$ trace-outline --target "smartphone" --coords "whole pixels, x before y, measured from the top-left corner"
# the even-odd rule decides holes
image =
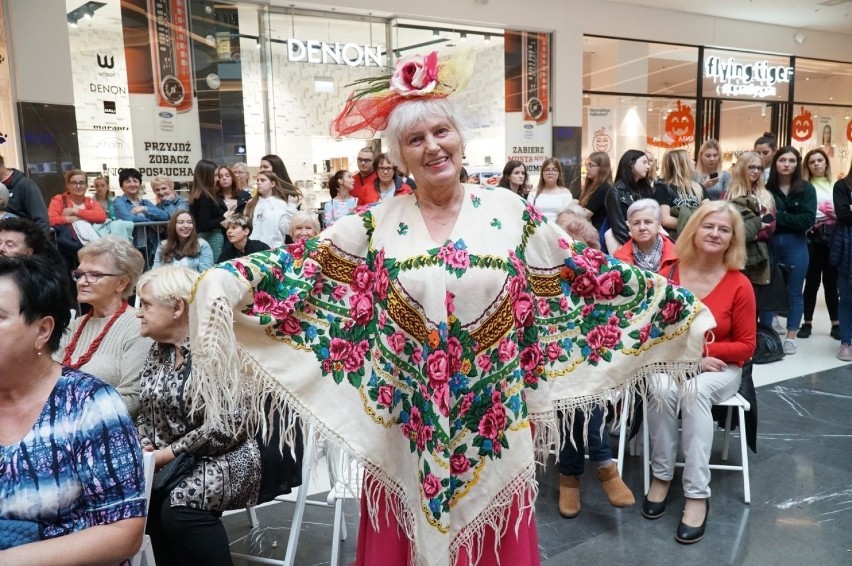
[[[761,219],[762,223],[769,224],[775,221],[775,217],[771,214],[765,214]]]
[[[719,175],[717,171],[716,173],[715,171],[711,173],[710,173],[709,177],[710,179],[714,179],[718,178]]]

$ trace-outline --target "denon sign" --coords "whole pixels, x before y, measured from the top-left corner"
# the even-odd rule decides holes
[[[288,61],[297,62],[305,62],[317,64],[329,64],[346,65],[354,67],[367,66],[383,67],[385,54],[383,48],[379,46],[360,45],[353,43],[330,43],[312,40],[304,41],[296,39],[287,39]]]

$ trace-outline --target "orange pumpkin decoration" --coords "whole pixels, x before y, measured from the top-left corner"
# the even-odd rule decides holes
[[[851,119],[847,125],[846,132],[846,137],[848,141],[852,142],[852,121]]]
[[[593,150],[596,152],[602,152],[609,153],[612,148],[612,138],[606,134],[605,127],[595,131],[592,142]]]
[[[811,112],[802,107],[801,108],[801,113],[793,117],[791,132],[791,137],[795,140],[801,142],[807,141],[812,136],[814,127]]]
[[[694,134],[695,123],[694,118],[691,112],[691,107],[687,105],[683,105],[679,99],[677,102],[677,110],[670,113],[667,117],[665,123],[665,132],[673,139],[677,141],[688,141],[684,138],[692,138]]]

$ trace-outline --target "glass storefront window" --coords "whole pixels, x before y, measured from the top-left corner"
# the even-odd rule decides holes
[[[797,58],[795,70],[796,79],[795,94],[796,100],[814,103],[827,103],[852,106],[852,64]]]
[[[583,91],[694,97],[697,91],[696,72],[698,61],[698,48],[694,47],[589,36],[584,36],[583,77]]]

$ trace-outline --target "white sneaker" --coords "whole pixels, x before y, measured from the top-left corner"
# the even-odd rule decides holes
[[[773,319],[772,327],[778,334],[782,336],[786,335],[787,330],[780,322],[779,317],[775,316]]]
[[[796,341],[789,339],[785,339],[783,345],[783,353],[786,355],[793,355],[797,353]]]
[[[842,344],[836,357],[842,361],[848,362],[852,361],[852,345],[846,344]]]

